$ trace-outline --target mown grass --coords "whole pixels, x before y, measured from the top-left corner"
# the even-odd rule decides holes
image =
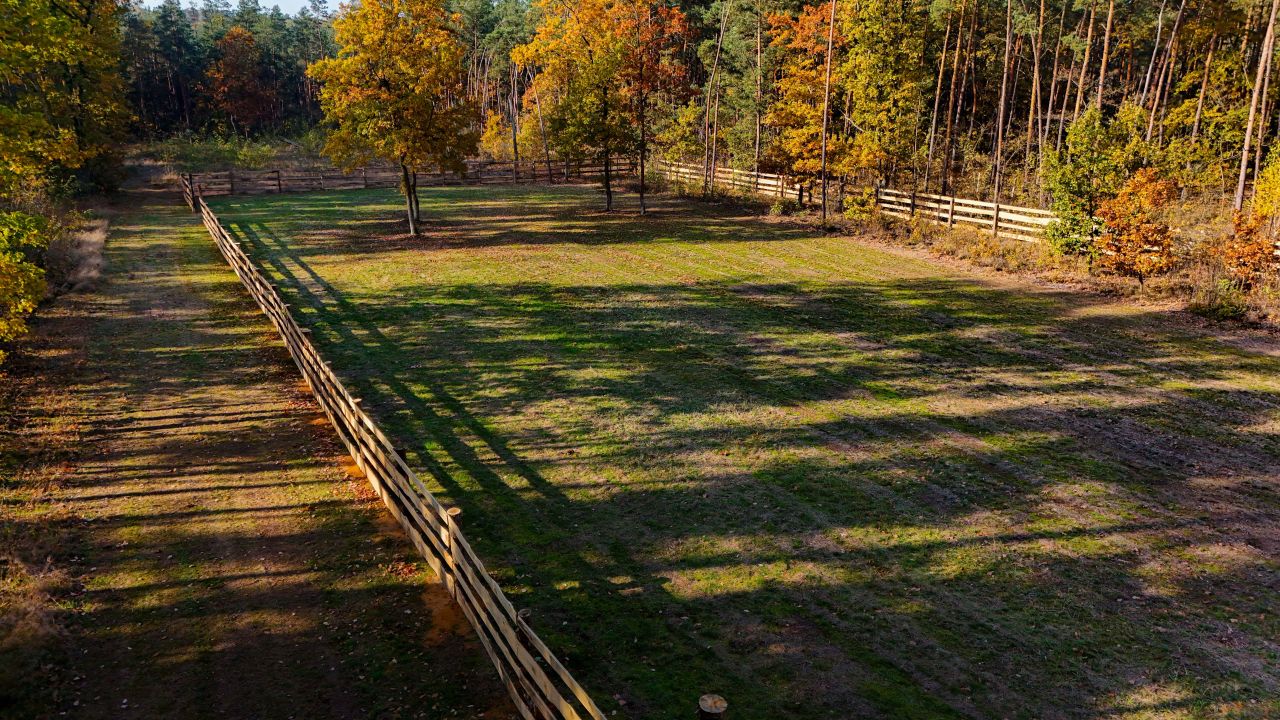
[[[1154,717],[1269,717],[1280,713],[1276,465],[1280,441],[1280,361],[1220,343],[1177,316],[1103,300],[993,286],[936,265],[720,207],[660,200],[651,215],[601,214],[593,191],[579,188],[445,188],[424,193],[427,238],[405,238],[394,193],[377,191],[219,200],[216,210],[281,285],[329,358],[405,447],[434,490],[461,506],[468,536],[518,605],[533,609],[532,623],[609,712],[644,718],[686,716],[702,692],[720,692],[738,718]]]

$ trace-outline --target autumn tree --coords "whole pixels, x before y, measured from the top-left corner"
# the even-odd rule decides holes
[[[243,27],[235,26],[216,44],[217,59],[207,72],[206,89],[213,107],[227,116],[231,124],[232,131],[247,134],[263,125],[272,118],[276,103],[275,95],[265,82],[262,73],[262,55],[253,34]]]
[[[773,48],[779,57],[779,76],[775,84],[776,97],[765,116],[764,123],[776,131],[777,139],[769,154],[771,162],[796,175],[817,177],[822,165],[822,139],[825,75],[829,24],[829,2],[803,9],[799,15],[774,14],[769,17]],[[849,144],[844,133],[832,133],[827,146],[828,171],[841,174],[849,169]],[[848,49],[838,25],[833,40],[833,53],[844,54]],[[835,84],[839,86],[845,83],[844,70],[837,65],[833,70]]]
[[[80,0],[65,3],[48,0],[0,0],[0,67],[4,82],[0,97],[0,201],[16,190],[27,191],[55,174],[80,173],[93,183],[98,178],[85,175],[100,159],[109,157],[119,140],[124,116],[122,85],[119,73],[119,7],[110,0]]]
[[[512,50],[512,60],[520,66],[536,68],[537,72],[533,82],[548,88],[548,122],[557,153],[566,158],[593,157],[604,166],[605,210],[611,210],[613,202],[612,155],[619,151],[628,152],[638,143],[626,111],[626,101],[618,86],[627,56],[626,37],[620,25],[619,0],[537,0],[535,7],[541,19],[532,40]]]
[[[1161,178],[1154,168],[1143,168],[1131,176],[1115,197],[1104,201],[1098,209],[1098,216],[1103,222],[1103,232],[1098,241],[1097,265],[1102,269],[1138,279],[1140,285],[1150,276],[1169,270],[1175,263],[1172,232],[1168,224],[1159,219],[1159,211],[1175,199],[1176,187],[1171,181]]]
[[[464,96],[463,49],[441,0],[365,0],[358,5],[346,6],[334,24],[337,42],[342,46],[336,58],[320,60],[308,72],[321,83],[321,105],[331,130],[324,152],[344,167],[355,168],[378,158],[400,166],[410,234],[418,234],[419,208],[416,174],[424,170],[465,171],[465,160],[476,152],[478,137],[475,105]]]
[[[897,0],[861,0],[842,4],[840,29],[848,45],[838,78],[848,94],[848,124],[853,132],[850,161],[858,167],[881,170],[886,176],[909,163],[920,142],[920,110],[925,107],[923,84],[927,78],[923,52],[925,38],[920,29],[927,27],[927,17],[920,2]]]
[[[655,104],[662,101],[666,108],[672,108],[691,95],[687,71],[681,57],[691,35],[686,17],[679,9],[649,0],[622,0],[613,6],[622,43],[623,62],[619,78],[621,95],[625,105],[625,111],[634,126],[638,143],[640,209],[645,213],[646,176],[646,161],[654,136],[654,120]]]

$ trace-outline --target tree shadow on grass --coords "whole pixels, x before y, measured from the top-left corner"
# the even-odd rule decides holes
[[[309,264],[310,246],[296,247],[265,224],[224,217],[283,286],[332,363],[463,513],[471,540],[517,603],[535,608],[534,624],[600,699],[615,694],[634,717],[682,712],[701,691],[725,687],[743,716],[1090,717],[1120,708],[1271,711],[1280,678],[1265,665],[1275,628],[1276,432],[1267,429],[1280,403],[1275,385],[1220,387],[1277,369],[1273,359],[1224,350],[1197,354],[1155,314],[1084,318],[1055,302],[951,280],[641,283],[398,284],[391,290],[343,291]]]

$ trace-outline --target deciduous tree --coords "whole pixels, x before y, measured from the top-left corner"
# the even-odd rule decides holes
[[[478,138],[476,108],[464,95],[463,47],[453,28],[453,20],[440,0],[364,0],[358,5],[346,6],[333,25],[340,48],[338,57],[313,63],[308,72],[322,84],[321,105],[331,130],[325,150],[336,162],[353,169],[377,158],[400,165],[410,233],[418,234],[419,206],[415,174],[426,169],[464,171],[466,159],[476,152]]]

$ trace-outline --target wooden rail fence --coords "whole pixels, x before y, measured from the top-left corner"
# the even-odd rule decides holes
[[[985,227],[1000,237],[1033,242],[1042,240],[1045,229],[1055,218],[1053,212],[1035,208],[1007,205],[943,195],[907,192],[879,187],[875,196],[878,210],[885,215],[906,219],[916,217],[952,227],[959,223]],[[792,197],[804,204],[813,204],[812,194],[805,202],[806,183],[777,174],[748,172],[716,167],[712,185],[777,198]],[[705,178],[702,166],[659,161],[655,166],[662,175],[676,181],[701,184]]]
[[[184,175],[186,185],[206,196],[258,194],[328,190],[397,187],[401,181],[401,170],[387,166],[370,166],[349,173],[333,168],[246,171],[234,170]],[[480,162],[469,163],[465,173],[418,173],[419,187],[450,185],[552,182],[562,179],[588,179],[603,176],[604,166],[600,163],[579,163],[567,161],[530,161],[518,163]],[[635,173],[635,162],[620,158],[612,162],[612,170],[620,177]],[[188,205],[194,209],[194,200],[188,197]]]
[[[397,448],[362,408],[360,399],[353,397],[312,343],[309,330],[299,325],[276,288],[248,256],[237,239],[224,228],[189,178],[183,178],[184,196],[197,213],[228,263],[281,335],[290,354],[353,459],[464,612],[494,664],[521,715],[528,720],[605,720],[604,715],[576,680],[535,633],[486,570],[459,528],[459,509],[445,507],[428,490]]]

